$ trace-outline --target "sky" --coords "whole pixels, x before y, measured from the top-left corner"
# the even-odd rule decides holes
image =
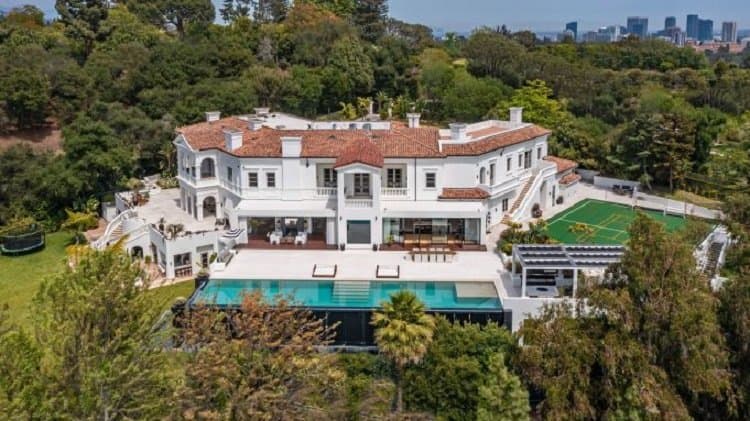
[[[511,30],[530,29],[536,31],[561,31],[566,21],[579,21],[579,31],[612,24],[625,24],[627,16],[649,16],[649,31],[662,29],[665,16],[676,16],[678,25],[684,28],[687,13],[697,13],[703,18],[714,19],[714,29],[719,32],[722,20],[737,20],[739,28],[750,28],[750,1],[744,0],[536,0],[389,0],[390,16],[404,21],[424,24],[438,30],[463,32],[468,31],[478,26],[506,24]],[[54,0],[0,0],[0,9],[30,3],[39,7],[49,15],[54,15]],[[223,0],[213,0],[218,7]]]

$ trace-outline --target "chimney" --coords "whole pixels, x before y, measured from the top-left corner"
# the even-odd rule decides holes
[[[302,146],[301,148],[302,137],[281,137],[282,149],[282,157],[286,158],[291,157],[300,158]]]
[[[417,113],[407,113],[406,116],[408,120],[408,127],[411,128],[419,128],[420,126],[420,120],[421,114]]]
[[[523,123],[522,116],[523,108],[521,107],[512,107],[508,110],[510,110],[510,115],[509,120],[512,126],[516,127],[522,125]]]
[[[210,122],[208,123],[214,122],[219,120],[220,118],[221,113],[218,111],[208,111],[210,112],[205,112],[206,122]]]
[[[261,129],[264,122],[264,120],[256,118],[253,118],[248,121],[248,129],[251,131],[257,131]]]
[[[270,112],[270,108],[266,107],[256,107],[258,108],[254,108],[254,113],[255,111],[256,116],[260,117],[264,117],[268,116],[269,112]]]
[[[224,135],[225,139],[225,149],[231,152],[237,149],[242,146],[243,142],[243,135],[242,131],[228,128],[223,130]]]
[[[453,123],[449,125],[451,133],[451,140],[466,140],[467,136],[467,125],[463,123]]]

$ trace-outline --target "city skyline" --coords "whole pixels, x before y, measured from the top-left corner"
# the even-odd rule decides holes
[[[626,26],[628,16],[643,16],[649,19],[650,32],[661,29],[665,18],[671,16],[676,17],[677,25],[686,30],[686,18],[688,14],[696,14],[713,21],[715,30],[721,28],[721,23],[727,21],[736,22],[739,30],[750,29],[750,4],[731,0],[715,0],[708,9],[705,2],[692,0],[658,2],[618,0],[609,1],[605,9],[597,0],[571,0],[564,2],[549,0],[530,0],[520,3],[503,0],[465,0],[461,2],[450,0],[390,0],[390,16],[403,21],[425,24],[436,30],[466,32],[480,26],[495,26],[504,24],[513,31],[528,29],[538,32],[559,31],[569,22],[577,21],[579,33],[610,25]],[[43,10],[48,17],[54,17],[54,0],[8,0],[4,2],[6,8],[27,4],[32,4]],[[223,0],[213,0],[218,11]]]

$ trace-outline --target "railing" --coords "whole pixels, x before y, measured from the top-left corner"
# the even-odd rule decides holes
[[[518,221],[522,215],[527,215],[532,202],[531,198],[534,196],[534,192],[539,188],[548,174],[544,173],[555,173],[557,166],[551,162],[543,162],[542,164],[536,167],[532,168],[531,175],[531,180],[528,181],[530,184],[529,188],[524,196],[520,205],[513,214],[511,218],[515,221]]]
[[[241,188],[241,186],[230,181],[225,179],[221,179],[220,181],[220,185],[225,188],[229,189],[236,192],[240,192]]]
[[[118,215],[109,222],[106,228],[104,233],[97,241],[93,243],[94,248],[100,250],[104,249],[109,242],[112,234],[117,228],[121,226],[123,220],[128,219],[137,215],[135,211],[131,210],[126,210]]]
[[[347,198],[345,201],[345,206],[352,208],[373,208],[373,201],[374,200],[370,199]]]
[[[404,187],[405,188],[391,188],[387,187],[381,189],[381,193],[383,196],[392,197],[407,197],[408,195],[408,189]]]
[[[317,187],[316,190],[316,195],[320,197],[329,197],[336,196],[337,194],[337,187]]]

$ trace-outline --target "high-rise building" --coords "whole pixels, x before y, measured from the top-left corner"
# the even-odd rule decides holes
[[[648,34],[648,17],[627,17],[627,31],[631,36],[635,35],[642,39],[647,38]]]
[[[578,23],[579,22],[575,21],[574,22],[570,22],[566,23],[565,28],[566,31],[571,31],[573,34],[573,39],[576,40],[578,35]]]
[[[687,38],[698,39],[698,35],[699,17],[697,14],[691,14],[687,16],[686,31]]]
[[[730,42],[732,43],[737,42],[737,22],[722,22],[722,36],[721,38],[723,42]]]
[[[709,19],[699,19],[698,30],[698,35],[697,39],[700,41],[709,41],[713,40],[714,36],[713,29],[713,21]]]
[[[667,30],[668,30],[677,26],[676,16],[675,18],[674,16],[670,16],[665,18],[665,24],[664,29]]]

